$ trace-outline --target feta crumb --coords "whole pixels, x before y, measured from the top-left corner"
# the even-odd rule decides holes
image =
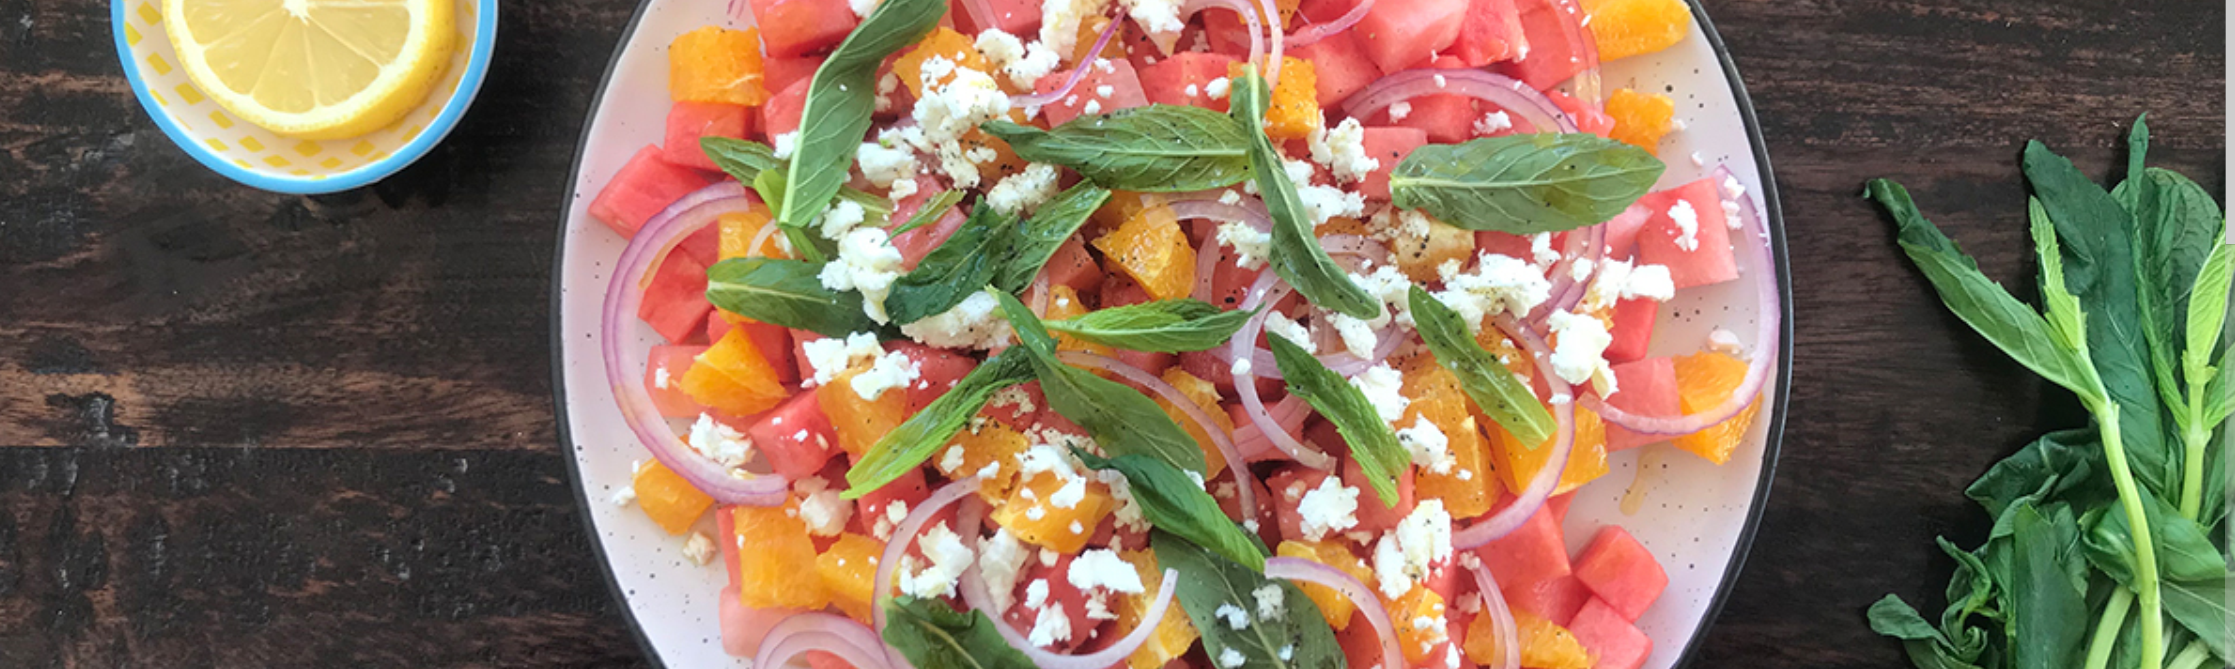
[[[1479,333],[1485,319],[1500,314],[1524,315],[1550,298],[1550,284],[1543,272],[1530,263],[1517,258],[1496,254],[1482,253],[1473,272],[1457,273],[1445,278],[1445,290],[1436,292],[1434,296],[1456,312],[1467,322],[1471,331]]]
[[[945,521],[923,531],[917,540],[917,546],[932,563],[918,572],[903,568],[896,571],[900,590],[913,596],[925,598],[954,596],[957,579],[976,561],[976,556],[949,527]]]
[[[1673,298],[1675,289],[1671,275],[1664,265],[1634,265],[1627,261],[1606,258],[1597,266],[1598,274],[1589,285],[1577,309],[1584,312],[1595,312],[1613,307],[1617,301],[1640,298],[1663,301]]]
[[[1279,649],[1278,654],[1281,660],[1288,661],[1292,660],[1294,648],[1294,644],[1288,644]]]
[[[868,17],[878,4],[879,0],[848,0],[849,6],[853,13],[858,17],[864,18]]]
[[[862,294],[864,312],[880,325],[890,321],[883,302],[902,271],[903,256],[891,243],[887,231],[879,227],[869,226],[851,230],[840,240],[837,259],[825,265],[821,270],[818,278],[825,288],[835,291],[857,290]]]
[[[1398,101],[1388,106],[1387,111],[1389,118],[1392,122],[1401,121],[1408,117],[1411,111],[1411,104],[1407,101]]]
[[[1019,173],[1003,179],[984,194],[984,201],[997,210],[1012,215],[1030,212],[1056,195],[1060,187],[1058,170],[1052,165],[1032,163]]]
[[[1014,35],[996,28],[986,28],[977,35],[974,42],[974,48],[987,58],[988,62],[996,68],[1004,68],[1010,63],[1025,57],[1026,48],[1021,39]]]
[[[1556,310],[1548,316],[1548,325],[1555,341],[1550,360],[1554,373],[1570,384],[1591,383],[1602,398],[1618,391],[1611,368],[1604,358],[1605,349],[1613,342],[1604,322],[1587,315],[1578,315],[1562,310]]]
[[[921,167],[914,149],[905,142],[905,133],[888,130],[879,132],[878,141],[862,143],[856,150],[856,163],[863,175],[873,185],[886,188],[900,188],[900,182],[912,182]],[[895,197],[906,196],[896,193]]]
[[[1071,640],[1073,632],[1068,616],[1062,604],[1058,601],[1040,609],[1027,641],[1035,646],[1048,647],[1056,643]],[[1044,587],[1044,582],[1035,584]]]
[[[1083,592],[1098,591],[1111,594],[1142,594],[1146,592],[1145,585],[1132,565],[1121,558],[1116,551],[1108,549],[1091,549],[1081,553],[1074,559],[1067,572],[1066,579],[1073,586]]]
[[[1698,247],[1697,233],[1699,224],[1697,212],[1688,201],[1680,199],[1668,209],[1667,214],[1679,229],[1679,234],[1675,242],[1679,248],[1686,251],[1696,251]]]
[[[1306,181],[1298,180],[1296,184],[1299,199],[1311,224],[1316,227],[1335,217],[1357,218],[1364,216],[1365,200],[1363,194],[1356,192],[1349,192],[1335,186],[1319,185],[1305,185]]]
[[[1269,231],[1260,231],[1243,222],[1235,221],[1219,223],[1216,234],[1218,243],[1229,246],[1234,250],[1236,266],[1246,269],[1254,269],[1262,266],[1269,259],[1271,238]]]
[[[1081,109],[1081,114],[1089,116],[1100,114],[1102,110],[1101,102],[1098,100],[1089,100]]]
[[[1704,167],[1704,161],[1702,155],[1697,151],[1690,153],[1689,158],[1692,163],[1695,167]]]
[[[752,444],[743,434],[715,420],[710,415],[702,413],[691,428],[687,441],[688,445],[705,457],[733,470],[743,466],[752,456]]]
[[[799,517],[803,520],[811,534],[818,536],[837,536],[844,531],[847,523],[854,513],[854,506],[850,501],[843,499],[839,490],[826,488],[807,495],[801,500],[799,507]]]
[[[869,369],[861,372],[851,378],[850,386],[861,398],[874,401],[883,395],[887,390],[903,389],[920,378],[920,364],[908,358],[904,352],[894,350],[884,352],[874,358]]]
[[[1319,353],[1315,340],[1308,328],[1278,311],[1267,314],[1265,330],[1269,333],[1278,335],[1296,344],[1307,353],[1315,355]]]
[[[1472,127],[1476,135],[1485,136],[1493,135],[1513,128],[1510,117],[1505,111],[1494,111],[1488,113],[1482,118],[1476,121]]]
[[[978,568],[991,594],[996,610],[1007,610],[1015,600],[1015,588],[1027,555],[1025,546],[1005,528],[999,528],[994,536],[982,543],[978,558]]]
[[[857,202],[840,198],[820,216],[820,232],[824,238],[835,241],[843,239],[845,234],[861,224],[866,219],[866,210]]]
[[[1367,369],[1358,375],[1349,379],[1350,384],[1362,392],[1382,420],[1391,422],[1401,419],[1410,400],[1401,393],[1402,375],[1387,363],[1383,362]]]
[[[780,134],[772,138],[772,144],[773,156],[781,161],[791,158],[797,147],[799,133],[795,131]]]
[[[1096,96],[1106,98],[1114,94],[1115,90],[1113,86],[1105,84],[1097,86],[1094,90]]]
[[[954,472],[960,470],[964,464],[964,450],[960,445],[951,446],[944,451],[938,464],[939,469],[943,472]]]
[[[655,380],[654,384],[656,388],[664,390],[670,388],[671,375],[669,371],[666,367],[662,366],[655,369]]]
[[[1043,42],[1035,41],[1025,46],[1024,55],[1007,63],[1000,68],[1009,78],[1012,85],[1022,89],[1032,89],[1040,79],[1046,76],[1060,66],[1061,56]]]
[[[1255,600],[1257,614],[1260,619],[1275,619],[1285,616],[1285,592],[1279,584],[1273,583],[1258,588],[1252,591],[1252,595]]]
[[[683,555],[693,563],[700,566],[704,566],[712,563],[718,551],[712,539],[706,533],[694,531],[687,540],[683,548]]]
[[[1228,95],[1231,83],[1228,78],[1222,77],[1210,81],[1205,84],[1205,92],[1212,99],[1225,99]]]
[[[859,364],[870,363],[883,353],[883,348],[874,333],[853,333],[845,338],[829,337],[806,342],[801,345],[813,374],[802,384],[811,387],[829,383],[842,373]]]
[[[1399,545],[1394,531],[1384,535],[1375,543],[1372,563],[1375,579],[1375,586],[1387,600],[1395,600],[1412,590],[1413,582],[1405,573],[1403,552]]]
[[[991,350],[1010,341],[1013,330],[1007,319],[1000,314],[998,298],[982,291],[965,298],[963,302],[944,312],[901,326],[902,333],[914,340],[933,347],[978,350]]]
[[[1190,98],[1194,98],[1201,95],[1201,89],[1199,84],[1190,83],[1183,90],[1184,95]]]
[[[637,497],[632,484],[616,490],[610,499],[611,503],[616,506],[626,507],[636,501]]]
[[[1435,424],[1422,415],[1412,426],[1396,431],[1397,441],[1411,453],[1413,464],[1429,471],[1439,474],[1450,474],[1456,465],[1456,459],[1450,450],[1448,436]]]
[[[1324,478],[1319,486],[1305,491],[1297,507],[1300,520],[1299,529],[1307,541],[1318,541],[1333,533],[1347,531],[1357,525],[1356,513],[1361,492],[1358,488],[1344,485],[1337,476],[1330,475]]]
[[[1551,233],[1538,233],[1530,237],[1532,259],[1539,268],[1546,268],[1558,262],[1561,257],[1560,253],[1551,246]]]
[[[939,156],[942,171],[946,172],[957,188],[972,188],[978,185],[981,177],[976,164],[987,160],[972,160],[972,147],[960,139],[983,123],[1006,115],[1010,108],[1009,97],[989,75],[973,68],[959,66],[945,56],[934,56],[923,63],[920,74],[923,94],[918,98],[912,112],[918,129],[911,137],[920,136],[919,148]]]
[[[1251,618],[1246,610],[1231,603],[1222,603],[1214,612],[1214,617],[1224,619],[1229,628],[1235,630],[1244,630],[1250,624]]]
[[[1708,335],[1708,350],[1722,353],[1741,359],[1746,359],[1746,351],[1736,335],[1730,330],[1718,327]]]
[[[1050,593],[1050,585],[1046,579],[1037,579],[1027,585],[1024,603],[1028,607],[1039,608],[1046,604]],[[1042,551],[1045,557],[1046,551]]]
[[[1219,666],[1224,669],[1231,669],[1240,667],[1246,663],[1246,657],[1232,646],[1223,647],[1217,659]]]
[[[1346,118],[1332,128],[1323,127],[1314,129],[1307,139],[1312,160],[1328,167],[1338,183],[1357,182],[1381,167],[1380,161],[1369,156],[1363,146],[1363,125],[1355,118]]]
[[[1238,358],[1232,363],[1231,372],[1234,376],[1246,376],[1252,373],[1251,359],[1247,357]]]

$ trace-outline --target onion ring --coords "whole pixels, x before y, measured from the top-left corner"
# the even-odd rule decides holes
[[[1534,132],[1551,132],[1574,133],[1579,131],[1573,119],[1542,93],[1517,80],[1482,70],[1468,69],[1430,69],[1407,70],[1386,76],[1350,97],[1344,104],[1344,113],[1357,118],[1367,118],[1397,102],[1426,95],[1445,94],[1461,95],[1488,102],[1529,122]]]
[[[880,649],[889,649],[875,632],[848,618],[824,612],[810,612],[792,616],[772,626],[763,640],[751,666],[777,668],[808,652],[819,651],[833,654],[859,669],[888,669],[892,666]]]
[[[1069,94],[1083,78],[1086,71],[1103,59],[1099,56],[1116,33],[1123,22],[1122,18],[1112,19],[1102,32],[1093,46],[1080,60],[1076,68],[1071,72],[1060,86],[1047,92],[1028,95],[1012,96],[1011,101],[1012,106],[1040,107],[1053,103]]]
[[[1554,402],[1552,406],[1558,426],[1549,457],[1511,504],[1488,517],[1453,533],[1452,544],[1457,549],[1472,549],[1503,537],[1519,527],[1541,508],[1563,474],[1574,443],[1575,429],[1575,406],[1571,386],[1555,374],[1549,359],[1550,350],[1543,340],[1505,315],[1496,318],[1496,326],[1530,354],[1538,374],[1546,383],[1553,398],[1568,396],[1571,400]]]
[[[1227,463],[1235,478],[1240,502],[1246,518],[1256,518],[1259,510],[1249,483],[1242,478],[1249,475],[1230,434],[1212,420],[1211,416],[1191,399],[1164,380],[1139,368],[1110,357],[1084,351],[1065,351],[1058,354],[1059,359],[1066,363],[1087,368],[1108,371],[1149,389],[1186,414],[1204,430]]]
[[[1042,669],[1102,669],[1121,664],[1151,636],[1171,607],[1178,580],[1178,572],[1173,569],[1166,569],[1157,594],[1134,630],[1102,650],[1082,655],[1069,655],[1053,652],[1031,644],[1025,635],[999,615],[987,615],[993,626],[1003,639]],[[964,571],[960,581],[960,589],[965,601],[970,607],[983,611],[993,611],[991,597],[983,579],[974,566]]]
[[[1268,415],[1255,383],[1254,358],[1255,342],[1272,310],[1265,309],[1246,321],[1231,343],[1228,360],[1238,368],[1233,370],[1234,384],[1245,413],[1276,449],[1308,467],[1331,471],[1336,463],[1333,457],[1303,444],[1285,431]],[[1277,302],[1291,290],[1286,284],[1278,284],[1276,273],[1268,271],[1263,273],[1248,291],[1241,306],[1245,310],[1255,310],[1261,305]]]
[[[1382,653],[1381,667],[1407,667],[1390,617],[1379,597],[1367,586],[1343,571],[1332,566],[1298,557],[1272,557],[1266,559],[1264,572],[1267,577],[1310,583],[1334,590],[1349,599],[1373,626],[1378,635]]]
[[[1484,612],[1491,616],[1492,626],[1492,637],[1499,652],[1494,663],[1486,665],[1481,669],[1520,669],[1520,647],[1516,621],[1506,602],[1498,583],[1479,557],[1469,555],[1464,558],[1477,581],[1479,594],[1483,601]]]
[[[1376,4],[1376,0],[1361,0],[1346,13],[1329,23],[1308,25],[1287,37],[1288,45],[1299,49],[1307,47],[1324,39],[1343,33],[1359,22],[1368,11]]]

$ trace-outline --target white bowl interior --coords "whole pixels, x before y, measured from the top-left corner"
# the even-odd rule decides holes
[[[625,425],[605,378],[596,338],[602,293],[625,241],[586,214],[587,205],[609,178],[639,147],[660,142],[667,108],[665,46],[677,35],[707,24],[732,24],[721,2],[650,0],[629,34],[591,118],[569,202],[560,269],[558,308],[567,432],[595,531],[631,615],[664,664],[687,667],[745,667],[749,661],[725,655],[720,642],[716,598],[726,579],[721,566],[694,567],[682,554],[683,539],[667,535],[637,510],[606,503],[616,491],[628,486],[633,462],[648,458]],[[1764,411],[1728,464],[1716,466],[1662,444],[1628,451],[1610,458],[1611,474],[1578,492],[1566,525],[1571,550],[1578,550],[1602,524],[1621,524],[1661,559],[1671,581],[1661,600],[1636,624],[1656,641],[1648,667],[1672,667],[1703,624],[1746,529],[1762,473],[1765,438],[1772,416]],[[1733,90],[1711,45],[1696,22],[1688,38],[1665,52],[1610,63],[1604,70],[1605,85],[1669,94],[1684,129],[1670,134],[1660,150],[1669,167],[1659,187],[1678,185],[1704,176],[1717,165],[1728,165],[1759,206],[1761,186],[1753,147]],[[1717,326],[1734,331],[1749,345],[1756,310],[1753,282],[1775,278],[1750,274],[1724,285],[1688,291],[1663,307],[1654,345],[1655,355],[1695,352]],[[1644,483],[1643,502],[1632,515],[1621,511],[1621,501],[1640,469],[1653,470]],[[647,326],[631,322],[634,352],[662,342]],[[1765,397],[1777,397],[1774,375]]]

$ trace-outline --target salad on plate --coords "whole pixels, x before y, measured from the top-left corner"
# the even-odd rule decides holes
[[[1641,667],[1656,642],[1635,625],[1670,582],[1653,552],[1619,526],[1602,527],[1573,555],[1562,527],[1572,490],[1605,483],[1609,453],[1659,443],[1720,465],[1746,437],[1777,356],[1781,308],[1767,223],[1737,177],[1690,159],[1707,176],[1661,190],[1660,138],[1682,128],[1666,95],[1601,87],[1598,62],[1663,50],[1689,32],[1690,8],[1676,0],[959,0],[748,0],[731,5],[732,23],[684,32],[668,46],[670,107],[663,143],[643,147],[599,189],[588,213],[628,240],[604,296],[599,346],[621,413],[648,454],[614,502],[636,506],[701,564],[723,563],[719,632],[726,649],[758,666],[943,667]],[[1650,355],[1663,302],[1750,274],[1759,313],[1669,355]],[[666,342],[643,351],[631,334],[647,328]]]

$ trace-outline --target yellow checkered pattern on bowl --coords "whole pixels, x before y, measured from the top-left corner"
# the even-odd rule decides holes
[[[236,118],[201,92],[190,80],[184,69],[176,64],[173,48],[165,33],[159,3],[152,0],[128,0],[136,4],[126,12],[125,39],[141,77],[157,107],[194,142],[241,169],[277,177],[319,180],[355,171],[385,159],[418,137],[456,94],[474,48],[478,2],[467,0],[456,2],[456,47],[442,81],[417,108],[390,126],[363,137],[317,141],[308,141],[282,136]]]

